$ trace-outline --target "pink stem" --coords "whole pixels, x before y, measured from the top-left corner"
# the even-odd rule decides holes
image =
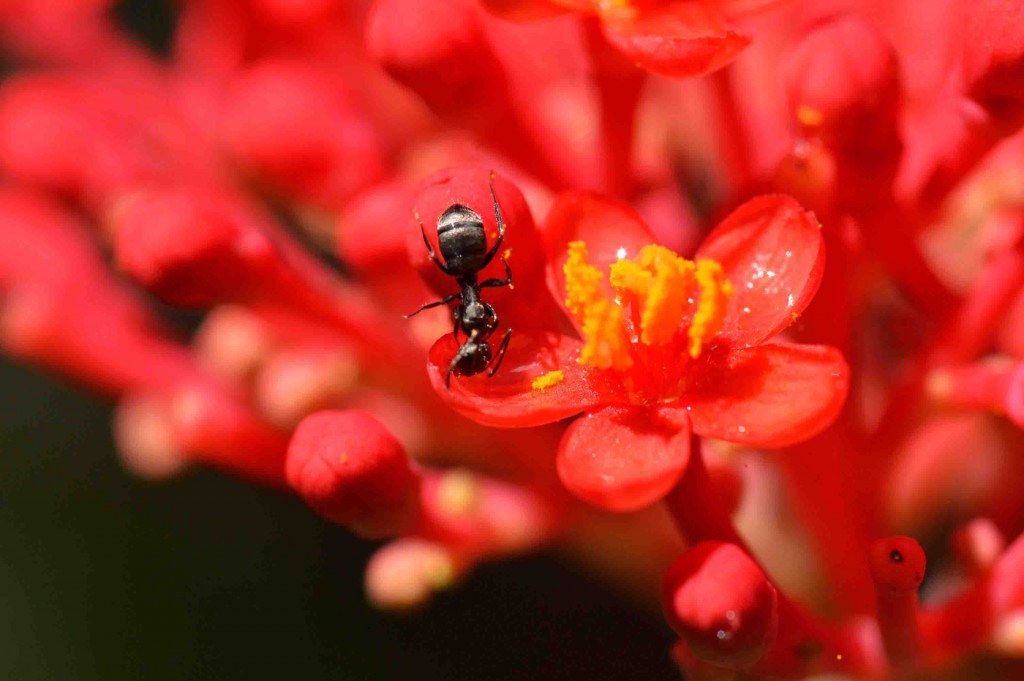
[[[709,80],[717,113],[719,145],[729,183],[734,194],[742,192],[753,180],[753,162],[751,154],[751,141],[744,125],[731,75],[734,71],[730,68],[720,69],[710,76]]]
[[[645,80],[645,74],[608,45],[597,19],[591,18],[584,21],[585,34],[591,63],[591,77],[596,87],[600,105],[600,138],[603,144],[604,183],[607,192],[622,196],[629,196],[634,184],[632,169],[632,158],[635,120],[638,102]]]

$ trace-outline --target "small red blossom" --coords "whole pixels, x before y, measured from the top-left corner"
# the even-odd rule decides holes
[[[816,291],[825,261],[819,222],[790,198],[778,196],[760,197],[741,206],[709,235],[690,262],[657,245],[644,223],[627,206],[587,194],[569,193],[556,200],[543,231],[548,285],[575,325],[576,335],[541,329],[516,329],[503,370],[493,377],[460,378],[446,391],[443,378],[456,347],[450,336],[440,339],[430,351],[430,373],[436,389],[460,412],[480,422],[499,427],[531,427],[586,412],[567,429],[558,451],[558,470],[563,483],[578,496],[608,509],[626,510],[644,507],[669,491],[688,464],[690,432],[754,447],[782,447],[810,437],[831,423],[844,402],[848,386],[848,367],[836,348],[770,341],[797,318]]]
[[[324,411],[309,416],[298,426],[290,442],[285,469],[289,484],[316,510],[330,520],[350,527],[364,536],[379,538],[396,534],[408,525],[414,512],[419,479],[412,469],[403,447],[389,431],[368,413],[360,411]]]
[[[776,590],[757,564],[737,545],[721,542],[701,542],[681,555],[667,571],[662,588],[662,604],[669,623],[689,646],[692,653],[701,660],[727,669],[744,669],[754,664],[774,645],[778,632],[778,596]]]
[[[778,3],[773,0],[630,0],[485,0],[485,4],[500,16],[519,20],[540,18],[567,11],[596,16],[607,41],[644,69],[657,74],[675,77],[695,77],[712,72],[731,62],[750,42],[750,38],[733,26],[732,22],[748,13]]]

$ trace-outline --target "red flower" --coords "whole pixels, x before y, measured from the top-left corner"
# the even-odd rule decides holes
[[[564,11],[573,11],[596,16],[608,41],[641,67],[652,72],[672,77],[693,77],[708,73],[726,65],[750,43],[750,39],[731,25],[731,21],[752,11],[776,4],[777,0],[485,0],[485,4],[498,14],[515,19],[530,19]]]
[[[578,336],[543,330],[516,329],[503,368],[493,377],[458,377],[446,391],[443,378],[456,347],[450,336],[439,339],[430,352],[430,374],[436,390],[460,412],[484,424],[507,427],[536,426],[586,411],[586,416],[571,424],[558,449],[558,470],[563,483],[579,497],[616,511],[640,508],[660,498],[675,484],[688,462],[690,432],[756,447],[781,447],[808,438],[828,425],[840,409],[848,389],[848,367],[836,348],[768,341],[792,323],[815,293],[825,264],[819,222],[793,200],[782,196],[760,197],[741,206],[709,235],[691,262],[656,244],[646,226],[629,207],[587,194],[572,193],[557,199],[543,232],[549,289],[564,303]]]

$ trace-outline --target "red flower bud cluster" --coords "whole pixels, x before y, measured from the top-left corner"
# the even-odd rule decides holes
[[[0,344],[8,355],[51,370],[116,402],[115,435],[124,463],[143,477],[169,477],[196,463],[294,494],[327,520],[380,545],[365,569],[369,600],[388,610],[417,608],[483,563],[555,543],[640,594],[654,592],[677,640],[672,658],[691,679],[912,678],[1016,678],[1024,674],[1024,98],[1024,7],[1006,0],[883,3],[860,0],[182,0],[167,56],[157,56],[116,26],[110,1],[18,0],[0,6],[0,43],[14,66],[0,83]],[[191,338],[155,301],[202,317]]]

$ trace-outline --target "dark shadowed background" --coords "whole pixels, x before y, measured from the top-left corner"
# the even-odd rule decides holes
[[[134,479],[121,470],[110,439],[110,406],[35,371],[0,360],[0,680],[23,681],[45,680],[322,679],[678,679],[667,657],[671,638],[659,617],[641,613],[582,574],[546,555],[485,567],[468,582],[418,615],[398,619],[369,609],[362,594],[362,568],[373,547],[324,522],[295,499],[261,490],[215,473],[200,471],[170,483],[152,484]],[[154,46],[166,45],[172,18],[164,2],[135,0],[118,8],[123,23]]]

